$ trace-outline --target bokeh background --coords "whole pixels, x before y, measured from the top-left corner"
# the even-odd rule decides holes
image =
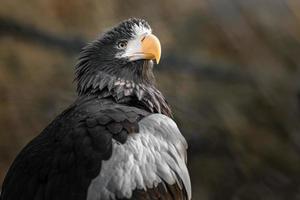
[[[73,76],[77,55],[83,45],[123,19],[131,17],[142,17],[148,21],[161,41],[163,50],[161,64],[155,68],[158,86],[166,96],[172,106],[177,121],[190,146],[188,166],[191,174],[193,189],[193,199],[198,200],[287,200],[300,199],[300,24],[300,0],[166,0],[160,1],[138,0],[1,0],[0,6],[0,186],[10,164],[22,147],[42,130],[57,115],[76,98]]]

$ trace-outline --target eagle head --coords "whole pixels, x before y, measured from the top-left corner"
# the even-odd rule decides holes
[[[84,47],[79,57],[79,61],[76,67],[77,90],[79,94],[94,93],[100,92],[118,80],[122,80],[136,84],[150,85],[154,83],[153,66],[153,61],[159,62],[161,54],[161,47],[158,39],[152,32],[150,25],[145,20],[141,19],[132,18],[122,22],[105,33],[98,39]]]

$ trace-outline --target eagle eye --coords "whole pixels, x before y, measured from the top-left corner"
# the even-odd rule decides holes
[[[125,49],[127,46],[127,41],[120,41],[117,43],[117,47],[120,49]]]

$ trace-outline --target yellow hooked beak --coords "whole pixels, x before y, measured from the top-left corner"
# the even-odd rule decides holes
[[[154,35],[152,34],[150,34],[142,38],[141,42],[142,52],[144,59],[147,59],[156,60],[157,65],[158,64],[160,60],[161,54],[161,47],[159,39]]]

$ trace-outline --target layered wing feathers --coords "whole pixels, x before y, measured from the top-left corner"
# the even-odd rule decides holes
[[[148,114],[148,113],[137,108],[119,105],[107,100],[100,100],[96,98],[90,97],[89,98],[81,99],[60,115],[38,136],[29,143],[21,152],[17,157],[9,170],[2,187],[1,200],[26,200],[30,199],[47,200],[60,200],[64,199],[81,200],[86,198],[87,190],[92,179],[99,174],[101,167],[101,160],[106,160],[110,158],[112,153],[112,138],[116,141],[123,143],[126,141],[128,134],[138,131],[137,121]]]

